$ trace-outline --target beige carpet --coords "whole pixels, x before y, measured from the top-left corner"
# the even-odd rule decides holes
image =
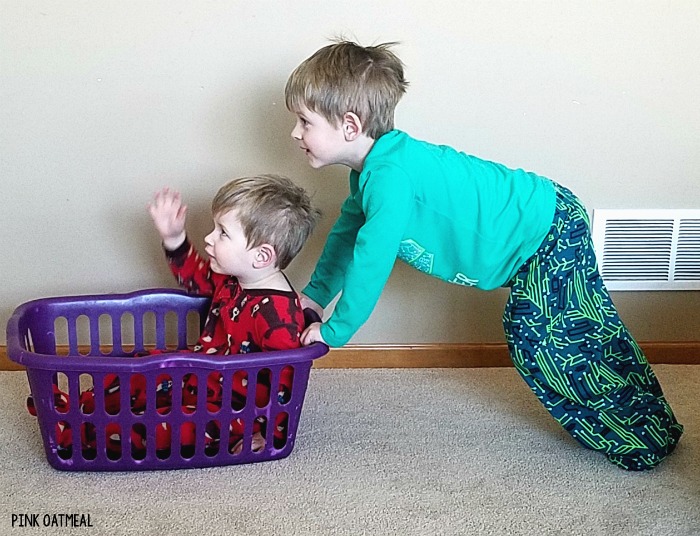
[[[669,536],[700,535],[700,366],[658,365],[654,368],[678,417],[687,429],[676,452],[655,471],[629,474],[608,463],[602,455],[581,448],[551,419],[512,368],[486,369],[313,370],[295,449],[289,458],[279,461],[219,468],[139,473],[70,473],[53,470],[45,461],[36,421],[23,409],[28,386],[23,372],[0,372],[0,459],[0,534],[46,535],[283,535],[592,535]],[[35,514],[40,526],[46,514],[89,514],[92,528],[11,528],[12,514]]]

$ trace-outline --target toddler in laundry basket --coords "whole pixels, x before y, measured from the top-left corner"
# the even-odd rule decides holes
[[[535,173],[512,169],[449,148],[418,140],[394,128],[394,109],[408,86],[401,61],[392,51],[392,42],[368,47],[342,40],[321,48],[297,67],[289,77],[285,90],[286,105],[298,118],[291,134],[314,169],[338,163],[349,167],[349,194],[302,297],[302,304],[323,313],[323,308],[341,293],[331,317],[307,327],[301,339],[305,345],[318,340],[333,346],[343,346],[368,318],[398,258],[417,269],[451,283],[490,290],[501,286],[512,289],[503,319],[509,350],[517,370],[553,417],[583,446],[604,453],[611,462],[628,470],[653,468],[674,450],[682,431],[644,354],[621,321],[597,269],[586,210],[569,190]]]
[[[205,238],[207,259],[202,258],[186,236],[185,225],[187,206],[183,205],[179,193],[166,188],[156,194],[148,209],[162,242],[169,265],[179,284],[190,292],[212,297],[212,303],[194,352],[222,355],[299,348],[304,319],[299,298],[283,271],[299,252],[312,231],[320,214],[313,206],[306,192],[286,177],[274,175],[263,175],[234,179],[220,188],[212,202],[214,229]],[[183,405],[189,400],[196,401],[196,377],[186,378],[183,387]],[[221,376],[218,382],[210,374],[207,388],[209,393],[221,393]],[[279,396],[283,397],[291,388],[283,372]],[[233,397],[244,398],[245,385],[234,385]],[[253,437],[253,450],[260,448],[261,438],[258,430]],[[259,392],[266,387],[258,382],[256,396],[265,399],[269,394]],[[235,439],[241,432],[231,434],[233,451],[241,446]],[[285,423],[275,423],[275,432],[282,433]]]
[[[311,233],[320,215],[304,190],[285,177],[274,175],[262,175],[234,179],[220,188],[212,202],[214,229],[205,239],[207,258],[202,258],[187,237],[185,228],[187,208],[178,192],[165,188],[156,194],[148,206],[148,211],[160,236],[169,265],[179,284],[190,292],[211,297],[211,305],[201,334],[192,351],[201,353],[223,355],[299,348],[304,317],[299,297],[283,271],[298,253]],[[182,389],[183,412],[193,412],[197,397],[197,376],[184,375]],[[223,375],[209,374],[207,382],[207,404],[221,407]],[[110,407],[119,403],[119,378],[109,374],[105,379],[105,403],[108,413],[119,409]],[[146,385],[133,380],[130,386],[131,411],[137,414],[145,409]],[[170,398],[168,393],[173,387],[166,374],[158,378],[156,404],[158,411],[167,411]],[[233,375],[232,405],[245,405],[247,378]],[[270,397],[271,384],[258,377],[256,384],[256,403],[262,407]],[[235,454],[242,448],[243,428],[237,429],[234,421],[229,434],[229,450]],[[291,369],[282,369],[278,395],[284,403],[291,390]],[[260,450],[265,444],[265,431],[257,421],[254,426],[252,450]],[[156,434],[156,450],[169,450],[170,429],[166,426]],[[94,408],[94,390],[81,393],[80,403],[84,412],[91,413]],[[137,458],[139,449],[145,454],[145,437],[132,430],[131,445]],[[286,437],[286,418],[280,414],[273,430],[274,440]],[[218,442],[221,431],[207,429],[206,442]],[[191,437],[182,437],[183,448],[194,447],[194,429]],[[83,450],[91,448],[95,438],[83,437]],[[111,441],[115,450],[121,439],[112,433]]]

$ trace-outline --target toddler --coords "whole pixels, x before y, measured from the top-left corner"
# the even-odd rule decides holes
[[[301,338],[303,345],[320,340],[332,346],[344,345],[369,316],[398,258],[419,270],[451,283],[487,290],[505,286],[511,289],[503,320],[507,341],[515,367],[552,416],[582,445],[604,453],[612,463],[631,471],[655,467],[675,448],[684,428],[678,424],[644,355],[620,319],[598,272],[585,208],[571,191],[548,179],[520,169],[515,170],[455,150],[415,139],[394,127],[394,109],[408,86],[401,62],[392,51],[393,42],[367,47],[343,40],[321,48],[292,71],[285,88],[286,107],[297,115],[292,135],[314,169],[337,163],[349,167],[349,197],[345,200],[308,285],[303,289],[302,304],[320,313],[340,293],[334,312],[324,322],[308,325]]]
[[[187,207],[182,204],[180,194],[167,188],[156,194],[148,209],[162,242],[169,265],[179,284],[190,292],[212,297],[212,303],[194,352],[222,355],[299,348],[304,318],[299,298],[283,271],[298,253],[313,230],[319,215],[304,190],[285,177],[272,174],[234,179],[219,189],[211,204],[215,228],[205,238],[207,260],[203,259],[187,238],[185,228]],[[221,405],[222,377],[209,374],[207,382],[208,404]],[[196,377],[187,375],[183,380],[183,411],[195,403],[197,394]],[[234,375],[233,401],[246,399],[247,378]],[[272,386],[258,382],[255,395],[258,406],[264,406]],[[231,429],[229,449],[232,453],[240,452],[243,430]],[[252,450],[259,450],[264,444],[264,432],[257,421],[254,426]],[[291,390],[291,376],[283,372],[277,396],[285,398]],[[283,437],[287,422],[275,422],[275,434]],[[206,431],[210,440],[218,440],[219,430]]]

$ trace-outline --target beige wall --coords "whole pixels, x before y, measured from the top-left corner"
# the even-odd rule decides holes
[[[0,115],[0,252],[0,324],[4,326],[14,306],[33,298],[55,295],[116,292],[172,284],[144,207],[152,192],[166,184],[179,188],[190,204],[190,235],[200,242],[209,226],[208,200],[227,178],[254,172],[285,172],[312,191],[326,215],[317,233],[288,272],[294,284],[304,285],[347,190],[345,169],[310,170],[288,135],[294,121],[282,103],[284,81],[296,64],[339,32],[367,44],[397,39],[412,87],[397,111],[397,126],[420,138],[453,145],[470,153],[549,176],[575,190],[590,208],[700,208],[700,105],[700,7],[696,1],[396,1],[81,1],[0,1],[1,84]],[[500,317],[506,291],[487,293],[446,285],[398,265],[372,318],[352,342],[470,342],[502,340]],[[700,292],[646,293],[615,293],[623,317],[640,340],[694,340],[700,333]]]

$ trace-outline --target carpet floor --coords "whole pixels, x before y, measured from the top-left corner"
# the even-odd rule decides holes
[[[654,470],[640,473],[626,472],[610,464],[601,454],[581,448],[548,414],[512,368],[434,369],[316,369],[312,372],[294,451],[287,459],[248,465],[169,471],[102,473],[78,473],[53,470],[46,461],[36,421],[23,406],[29,388],[24,372],[0,372],[0,460],[0,534],[46,535],[286,535],[589,535],[671,536],[700,535],[700,365],[655,365],[655,371],[685,432],[675,453]],[[44,527],[44,522],[55,523],[59,514],[89,515],[90,527]],[[25,526],[35,520],[39,526]]]

